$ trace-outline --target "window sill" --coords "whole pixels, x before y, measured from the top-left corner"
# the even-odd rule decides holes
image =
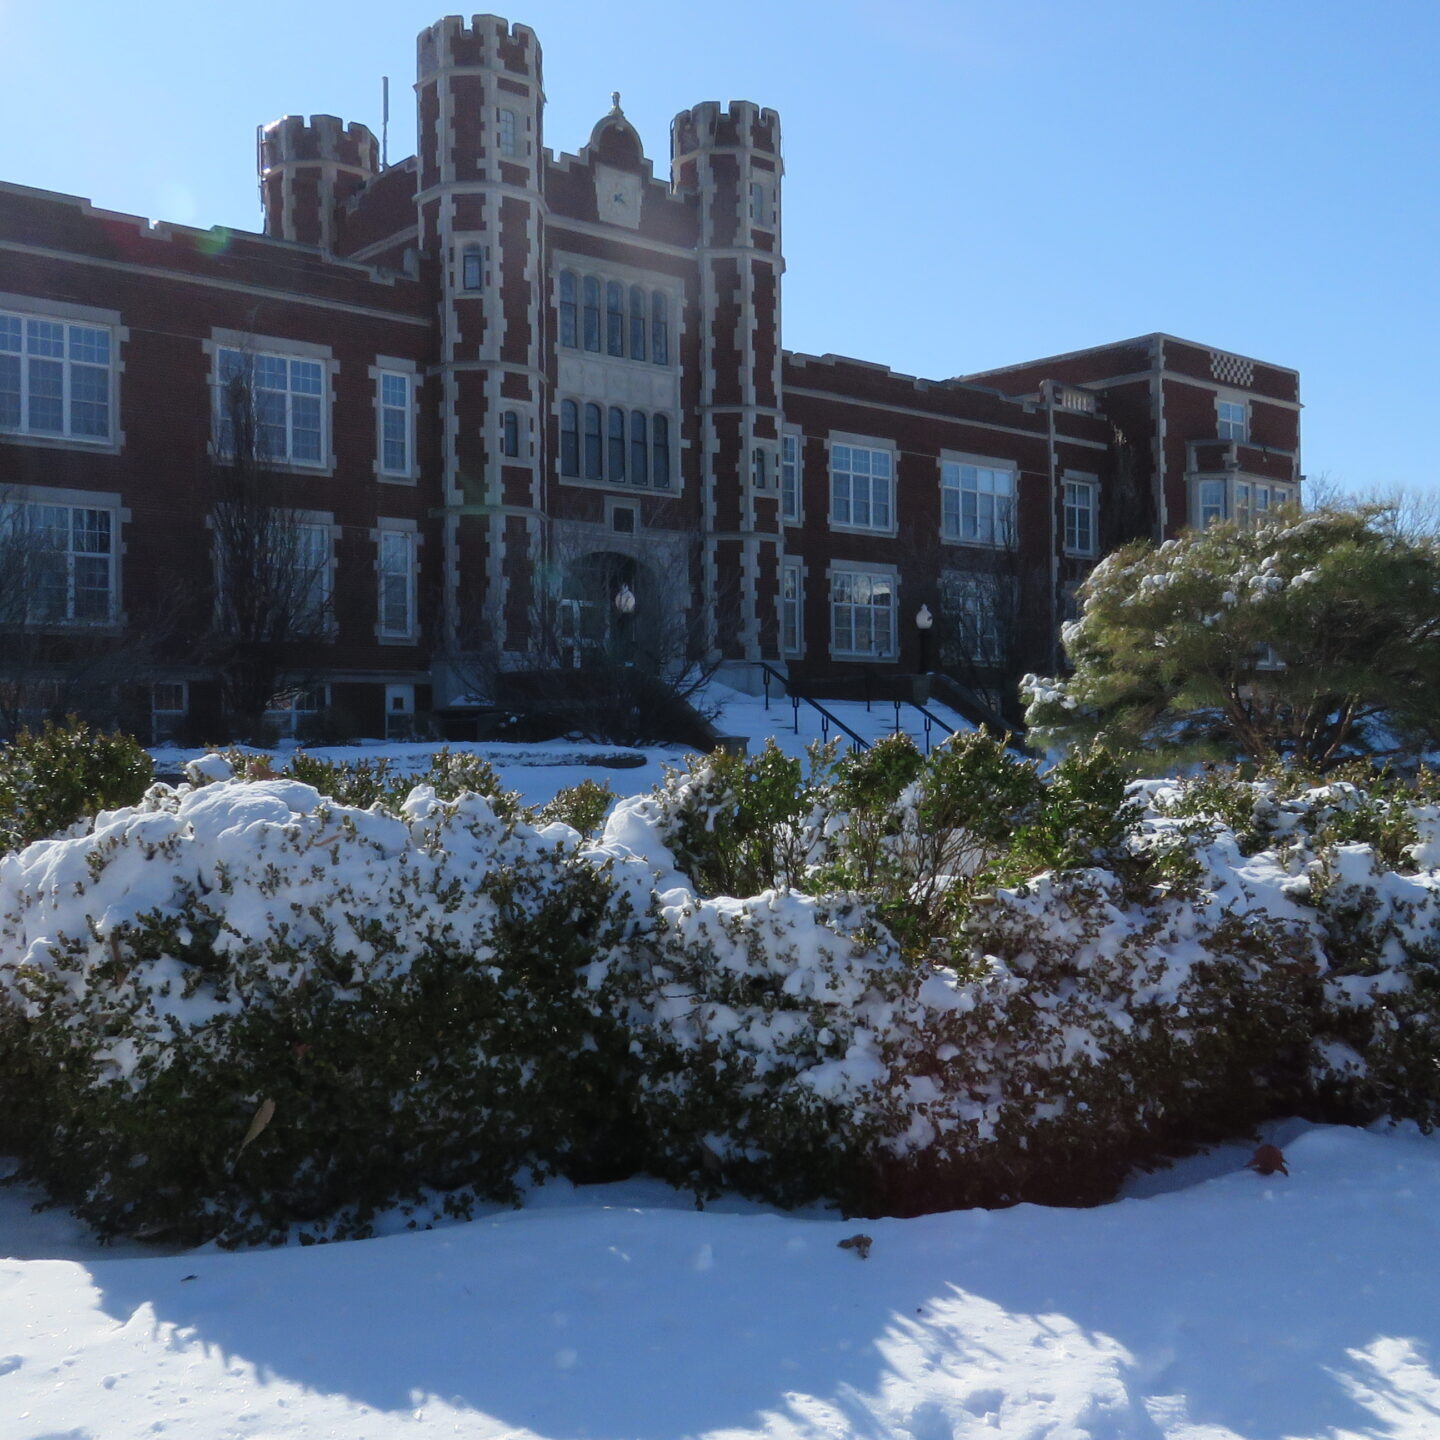
[[[839,522],[831,518],[829,522],[829,528],[832,532],[893,538],[898,534],[898,527],[893,525],[889,527],[878,527],[845,523]]]
[[[886,664],[892,664],[897,662],[898,656],[893,654],[858,653],[845,652],[832,649],[829,653],[832,660],[841,660],[853,662],[864,662]]]
[[[994,540],[970,539],[946,535],[942,533],[940,537],[941,543],[946,545],[1003,552],[1017,548],[1017,541],[1015,537],[1005,540]]]
[[[49,449],[75,450],[98,454],[120,454],[121,442],[113,440],[35,434],[10,430],[0,430],[0,442]]]
[[[560,484],[595,490],[599,490],[621,495],[650,495],[665,498],[673,498],[679,494],[681,487],[673,486],[658,488],[650,484],[641,485],[623,481],[609,481],[575,476],[559,475],[558,479]]]
[[[414,474],[408,474],[397,472],[377,472],[377,479],[379,483],[393,484],[413,487],[419,484],[419,477]]]

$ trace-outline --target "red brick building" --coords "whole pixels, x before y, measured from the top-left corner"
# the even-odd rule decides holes
[[[44,665],[151,624],[157,638],[119,683],[159,728],[220,726],[214,659],[192,641],[213,626],[217,574],[214,503],[235,443],[224,400],[238,383],[253,400],[265,468],[283,480],[298,553],[312,569],[316,627],[286,650],[286,706],[344,710],[363,734],[472,697],[497,670],[580,663],[644,636],[722,661],[745,684],[761,660],[805,678],[914,671],[924,658],[985,677],[1057,664],[1055,635],[1076,580],[1115,541],[1253,513],[1293,496],[1299,483],[1296,372],[1159,334],[949,380],[923,381],[863,361],[782,351],[782,160],[779,116],[748,102],[701,103],[674,118],[668,177],[659,177],[617,101],[576,155],[545,149],[540,45],[530,29],[486,16],[438,21],[418,37],[418,155],[382,169],[372,133],[329,116],[287,117],[263,129],[260,153],[265,235],[189,229],[101,211],[75,197],[0,185],[0,498],[15,553],[33,556],[20,618],[51,641]],[[922,605],[936,622],[924,638],[915,626]]]

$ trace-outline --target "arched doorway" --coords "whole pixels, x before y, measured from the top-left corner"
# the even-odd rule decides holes
[[[657,599],[646,567],[630,556],[611,552],[595,552],[579,557],[567,564],[563,576],[558,618],[559,643],[563,664],[576,668],[624,663],[635,660],[636,624],[643,624],[648,605]],[[627,592],[634,605],[623,598]]]

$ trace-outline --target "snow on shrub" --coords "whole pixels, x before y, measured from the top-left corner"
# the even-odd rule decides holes
[[[595,1020],[588,1000],[592,962],[612,944],[618,913],[605,872],[577,855],[574,831],[502,820],[488,799],[472,793],[442,802],[428,785],[414,789],[395,815],[333,804],[299,781],[221,782],[150,791],[139,806],[99,815],[86,836],[41,842],[0,862],[0,1071],[6,1091],[25,1098],[0,1120],[35,1176],[105,1233],[166,1234],[189,1240],[275,1238],[298,1224],[330,1235],[362,1231],[372,1208],[443,1189],[461,1209],[472,1196],[510,1197],[522,1165],[586,1171],[608,1163],[625,1045]]]
[[[456,1211],[477,1195],[508,1197],[524,1167],[587,1178],[645,1168],[705,1193],[727,1185],[786,1205],[830,1198],[854,1212],[913,1212],[956,1205],[1103,1200],[1129,1166],[1297,1108],[1325,1118],[1440,1120],[1440,809],[1432,782],[1347,772],[1320,784],[1293,770],[1248,781],[1226,774],[1128,784],[1103,752],[1072,756],[1046,775],[980,736],[922,758],[898,740],[855,762],[817,753],[808,769],[774,752],[696,760],[649,795],[616,802],[593,844],[564,823],[539,826],[480,795],[317,771],[371,807],[338,804],[297,779],[234,780],[224,758],[197,763],[190,785],[96,817],[87,834],[45,841],[0,861],[0,1086],[25,1102],[5,1107],[0,1130],[36,1176],[105,1231],[233,1240],[362,1233],[373,1208],[447,1192]],[[597,790],[566,810],[592,825],[607,798]]]

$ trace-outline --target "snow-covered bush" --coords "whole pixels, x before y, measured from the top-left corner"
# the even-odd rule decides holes
[[[132,737],[97,731],[72,717],[64,726],[47,722],[38,734],[23,729],[8,744],[0,745],[0,853],[55,833],[100,810],[137,802],[151,781],[154,769],[149,757]]]
[[[42,842],[0,862],[0,1089],[15,1097],[2,1122],[32,1173],[105,1233],[164,1233],[186,1239],[275,1237],[295,1225],[330,1234],[360,1231],[373,1207],[449,1190],[453,1206],[474,1195],[509,1196],[522,1165],[588,1174],[615,1164],[626,1048],[590,1005],[592,965],[613,946],[621,911],[602,867],[579,856],[574,831],[502,820],[488,800],[471,792],[445,802],[429,787],[415,788],[396,815],[334,804],[294,779],[152,789],[140,806],[99,815],[87,836]]]
[[[569,826],[504,815],[483,795],[384,786],[368,809],[337,803],[293,778],[236,780],[221,756],[192,765],[193,786],[153,789],[139,806],[98,815],[89,829],[0,859],[0,1092],[0,1136],[52,1190],[106,1231],[234,1239],[360,1233],[377,1205],[509,1196],[524,1167],[587,1178],[645,1168],[703,1192],[727,1185],[786,1204],[830,1198],[857,1212],[912,1212],[962,1204],[1102,1200],[1129,1166],[1299,1108],[1322,1118],[1440,1120],[1440,801],[1431,778],[1223,774],[1127,784],[1104,753],[1075,754],[1045,776],[982,737],[921,758],[896,741],[853,763],[818,754],[808,770],[776,753],[696,761],[649,796],[617,801],[593,844]],[[725,878],[767,882],[748,895],[724,894]]]

